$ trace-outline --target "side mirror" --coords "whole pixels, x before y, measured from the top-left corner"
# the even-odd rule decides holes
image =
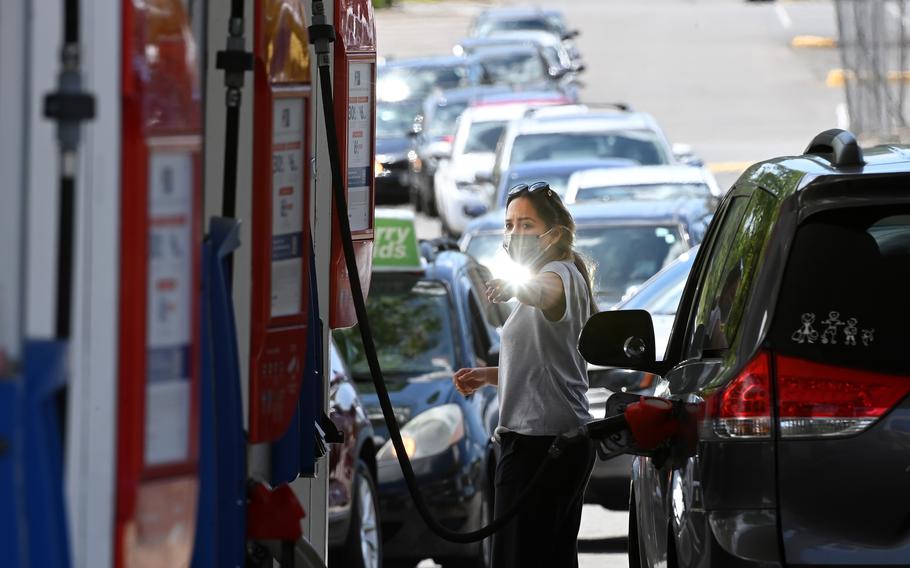
[[[660,375],[664,374],[664,365],[656,363],[654,331],[650,314],[644,310],[620,310],[597,313],[588,320],[581,333],[578,343],[578,349],[587,362],[596,365],[650,372]]]
[[[475,173],[475,182],[479,184],[492,184],[493,180],[493,174],[491,170],[482,170]]]
[[[573,39],[579,36],[581,32],[579,29],[575,29],[566,32],[562,34],[561,38],[564,40],[568,40]]]
[[[415,119],[411,126],[409,133],[409,137],[410,136],[414,137],[422,133],[423,129],[423,118],[424,117],[420,116]]]
[[[580,73],[586,71],[587,67],[586,64],[580,63],[582,64],[577,64],[573,67],[572,71],[576,73]]]
[[[675,159],[679,162],[688,165],[699,167],[704,165],[704,162],[695,154],[693,149],[690,145],[678,143],[680,144],[673,144],[671,149]]]
[[[555,79],[560,79],[566,76],[570,71],[570,70],[564,67],[554,65],[549,67],[548,71],[549,75]]]

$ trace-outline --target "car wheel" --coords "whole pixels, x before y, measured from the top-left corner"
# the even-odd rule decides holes
[[[420,197],[419,189],[418,191],[413,185],[410,185],[408,189],[408,196],[410,204],[415,208],[415,212],[419,213],[423,211],[423,206]]]
[[[630,491],[629,510],[629,521],[627,542],[629,566],[631,568],[642,568],[643,566],[641,555],[641,543],[638,529],[636,509],[634,499],[634,491]]]
[[[435,191],[432,182],[432,178],[425,184],[423,193],[424,199],[424,208],[425,212],[428,216],[435,217],[439,216],[437,205],[435,198]]]
[[[352,516],[344,546],[335,554],[330,556],[330,565],[349,568],[380,568],[382,564],[382,545],[378,512],[378,494],[374,480],[366,463],[359,459],[356,464],[354,480],[352,487],[354,495],[351,511]]]

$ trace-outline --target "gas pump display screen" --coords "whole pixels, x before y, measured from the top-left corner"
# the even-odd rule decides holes
[[[302,309],[303,256],[304,190],[304,98],[276,98],[273,107],[272,176],[272,243],[271,266],[271,317],[297,315]]]
[[[348,213],[351,231],[365,230],[370,228],[370,215],[371,203],[370,186],[373,175],[373,166],[371,158],[373,146],[372,106],[373,90],[373,63],[350,62],[348,69],[347,160]]]
[[[191,370],[193,253],[192,242],[194,156],[190,151],[156,151],[150,155],[149,172],[149,251],[147,293],[147,376],[145,447],[145,465],[158,465],[182,461],[189,458],[191,387]]]

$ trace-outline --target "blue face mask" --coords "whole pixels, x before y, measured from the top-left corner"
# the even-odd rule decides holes
[[[527,267],[531,267],[542,259],[552,243],[548,244],[545,248],[541,248],[539,241],[542,237],[548,234],[557,228],[556,226],[540,235],[506,234],[503,238],[503,247],[514,262]]]

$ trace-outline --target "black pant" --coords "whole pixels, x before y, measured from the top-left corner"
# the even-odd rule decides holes
[[[551,461],[519,513],[505,526],[493,536],[493,568],[531,568],[536,567],[569,568],[578,566],[577,551],[577,537],[581,519],[584,491],[593,467],[595,455],[593,444],[589,441],[583,441],[567,448],[557,460]],[[494,517],[498,517],[507,511],[518,498],[545,460],[554,436],[529,436],[505,432],[501,437],[501,455],[496,468]]]

